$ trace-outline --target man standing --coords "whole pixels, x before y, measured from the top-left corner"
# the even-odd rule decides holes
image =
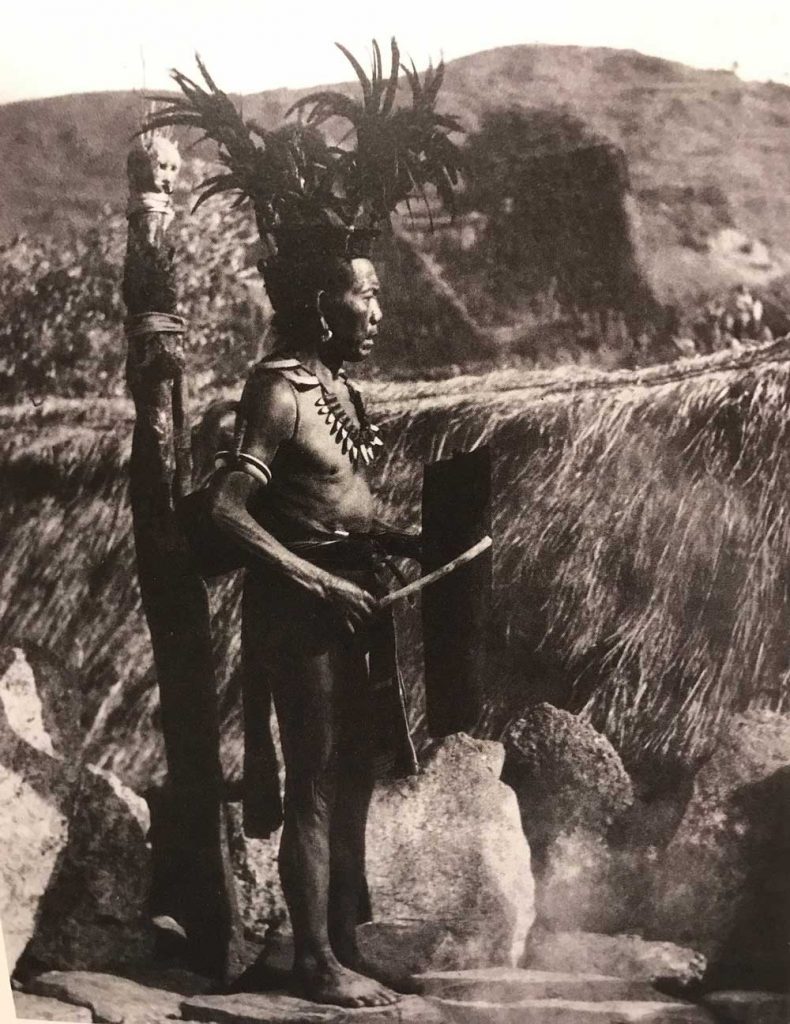
[[[365,474],[365,456],[379,439],[343,369],[344,362],[359,362],[371,352],[382,315],[376,269],[367,257],[339,258],[326,249],[298,261],[278,264],[280,278],[292,277],[288,289],[277,289],[272,268],[267,274],[270,291],[279,301],[276,314],[280,348],[254,370],[245,387],[239,412],[236,451],[220,454],[221,471],[215,476],[212,509],[216,523],[253,557],[256,567],[247,571],[243,602],[243,659],[245,675],[245,710],[248,734],[268,725],[268,692],[273,693],[286,769],[285,820],[280,852],[280,873],[294,933],[294,975],[301,992],[313,1000],[351,1006],[384,1004],[396,998],[390,990],[355,971],[362,965],[354,932],[364,913],[364,845],[367,814],[377,764],[386,759],[403,773],[417,770],[404,716],[403,694],[394,659],[390,622],[377,612],[376,593],[381,593],[380,555],[416,553],[416,538],[376,532],[372,496]]]
[[[227,191],[251,203],[268,257],[259,264],[273,309],[278,348],[252,371],[241,398],[233,449],[220,454],[210,496],[211,519],[248,564],[243,603],[245,747],[245,831],[263,835],[278,824],[272,805],[279,801],[268,729],[270,694],[274,697],[286,770],[284,824],[279,863],[294,936],[294,977],[301,992],[310,999],[347,1006],[384,1005],[398,999],[394,992],[364,972],[355,937],[357,924],[368,916],[364,868],[365,825],[374,779],[384,773],[408,774],[418,767],[407,729],[403,686],[398,672],[391,616],[381,613],[377,600],[386,590],[381,570],[393,556],[419,557],[419,540],[383,528],[377,520],[365,470],[383,444],[376,426],[369,421],[361,397],[345,375],[344,364],[361,361],[371,353],[382,317],[377,273],[370,259],[370,246],[398,204],[433,185],[448,203],[457,177],[458,153],[448,134],[461,128],[455,118],[433,110],[445,68],[408,72],[412,107],[395,109],[401,63],[397,43],[392,39],[390,77],[385,81],[377,43],[370,78],[344,47],[362,86],[361,102],[329,89],[303,98],[293,108],[311,108],[305,122],[271,132],[242,118],[197,59],[207,88],[173,71],[184,97],[161,97],[168,105],[148,119],[148,128],[179,124],[199,129],[216,142],[226,171],[205,181],[200,201]],[[345,149],[327,143],[317,129],[332,116],[349,120],[357,146]]]

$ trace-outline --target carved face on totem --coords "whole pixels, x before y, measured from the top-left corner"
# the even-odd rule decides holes
[[[130,193],[157,193],[172,194],[181,165],[181,156],[176,142],[157,132],[142,137],[129,153],[127,160],[127,171]]]

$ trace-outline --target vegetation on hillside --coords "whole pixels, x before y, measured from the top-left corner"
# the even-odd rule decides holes
[[[124,394],[124,310],[120,292],[126,229],[125,217],[107,212],[99,226],[70,242],[22,237],[0,249],[0,404],[56,396],[115,396]],[[271,312],[256,265],[261,249],[251,217],[246,211],[231,211],[226,204],[207,204],[190,216],[181,196],[179,217],[171,230],[176,256],[179,308],[188,321],[186,348],[191,385],[199,392],[210,385],[239,384],[253,363],[275,343],[268,330]],[[385,264],[383,302],[388,316],[373,371],[404,377],[453,372],[458,363],[490,367],[492,353],[476,348],[451,307],[434,292],[434,282],[415,262],[409,248],[390,238],[382,257]]]
[[[120,290],[126,233],[126,218],[107,209],[93,228],[68,240],[23,235],[0,248],[0,404],[28,397],[36,403],[46,396],[110,396],[124,394],[124,310]],[[551,284],[518,313],[518,345],[484,330],[469,315],[467,305],[475,306],[474,269],[465,276],[460,262],[450,280],[458,287],[454,294],[440,265],[420,241],[426,227],[400,230],[380,243],[385,321],[373,366],[362,371],[392,377],[448,376],[463,370],[489,370],[496,365],[552,365],[566,361],[621,364],[632,350],[632,340],[621,321],[612,321],[607,351],[598,352],[607,337],[598,324],[587,334],[578,316],[556,301]],[[186,348],[191,382],[197,389],[242,381],[250,365],[275,343],[268,330],[271,312],[256,265],[262,252],[252,216],[247,209],[234,210],[227,200],[217,199],[191,212],[190,185],[207,174],[203,161],[186,162],[177,200],[178,213],[170,234],[176,255],[179,307],[188,322]],[[433,244],[444,252],[457,233],[454,228],[438,234]],[[414,227],[408,213],[403,224]],[[486,301],[497,303],[495,291]]]
[[[788,271],[786,255],[772,250],[790,236],[790,166],[787,129],[790,124],[790,88],[772,83],[745,83],[728,71],[704,71],[632,52],[601,48],[514,46],[478,53],[447,64],[443,108],[463,112],[466,129],[475,129],[491,105],[529,110],[558,106],[584,121],[590,130],[622,147],[631,171],[643,263],[660,300],[686,303],[705,290],[709,296],[743,279],[759,288]],[[96,224],[107,202],[119,211],[124,201],[124,161],[129,138],[139,125],[146,104],[134,93],[104,93],[11,104],[0,107],[0,240],[21,230],[61,234],[72,225],[82,231]],[[269,129],[277,126],[290,105],[306,91],[277,90],[244,97],[244,114]],[[734,228],[742,232],[742,245],[768,244],[769,261],[746,257],[722,261],[709,239]]]
[[[36,401],[47,395],[113,395],[123,393],[125,347],[121,285],[126,234],[126,218],[106,210],[97,226],[67,243],[46,238],[20,237],[0,250],[0,401],[14,401],[26,395]],[[222,383],[239,380],[261,352],[266,320],[262,287],[255,266],[256,255],[254,229],[245,216],[218,207],[199,210],[195,216],[180,216],[173,230],[173,243],[178,253],[177,265],[180,306],[189,323],[187,348],[194,381]]]

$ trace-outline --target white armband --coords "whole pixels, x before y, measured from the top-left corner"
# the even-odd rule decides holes
[[[268,466],[261,460],[245,452],[236,453],[228,450],[217,451],[214,462],[216,468],[231,469],[245,473],[262,485],[266,485],[271,481],[272,473]]]

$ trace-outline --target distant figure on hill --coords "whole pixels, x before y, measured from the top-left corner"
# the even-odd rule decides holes
[[[767,341],[772,339],[772,333],[763,323],[763,315],[764,309],[762,301],[754,296],[745,284],[739,284],[735,290],[733,301],[734,312],[732,334],[739,342]]]
[[[708,300],[702,314],[695,324],[694,332],[699,352],[706,353],[729,350],[740,353],[744,344],[771,341],[774,335],[763,319],[764,307],[760,298],[755,298],[745,284],[740,284],[734,290],[727,305],[718,297]]]
[[[722,338],[723,328],[723,319],[725,312],[724,304],[718,299],[713,299],[706,303],[703,315],[697,323],[696,333],[699,350],[704,354],[720,351],[724,346]]]
[[[747,313],[751,315],[754,304],[754,298],[746,285],[742,283],[736,287],[733,300],[736,313]]]
[[[731,333],[738,342],[743,342],[750,339],[751,335],[750,327],[754,302],[753,297],[745,284],[741,284],[736,287],[733,298],[733,306],[734,312],[732,329]]]

